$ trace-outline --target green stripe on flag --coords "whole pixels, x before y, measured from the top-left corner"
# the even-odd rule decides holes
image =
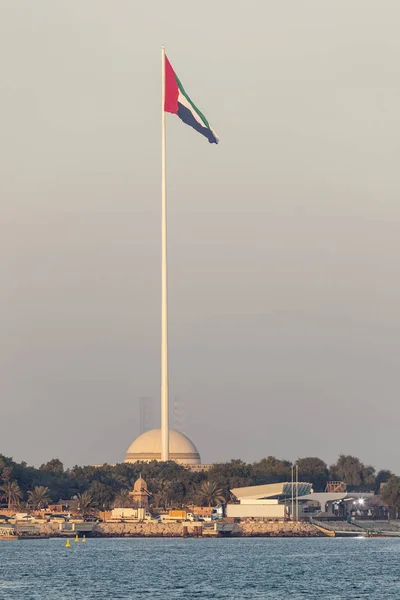
[[[193,108],[203,121],[206,126],[210,129],[211,129],[209,124],[207,120],[203,114],[194,104],[190,98],[185,91],[177,75],[175,74],[176,81],[178,85],[178,87],[180,91],[185,97]]]

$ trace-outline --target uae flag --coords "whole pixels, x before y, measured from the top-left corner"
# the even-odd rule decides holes
[[[194,104],[184,89],[179,79],[173,69],[167,57],[165,55],[165,97],[164,108],[165,112],[176,114],[183,122],[192,127],[207,138],[210,143],[219,143],[218,138],[204,115]]]

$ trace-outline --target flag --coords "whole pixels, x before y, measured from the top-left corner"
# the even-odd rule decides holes
[[[173,69],[167,57],[165,55],[165,97],[164,108],[165,112],[176,114],[182,121],[192,127],[207,138],[210,143],[219,143],[218,138],[205,117],[194,104],[185,91],[179,79]]]

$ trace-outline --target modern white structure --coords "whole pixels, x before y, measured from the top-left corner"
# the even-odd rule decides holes
[[[286,515],[285,510],[285,504],[279,504],[279,500],[269,500],[264,503],[260,502],[255,502],[252,504],[228,504],[226,508],[226,517],[247,519],[245,518],[262,518],[284,520]]]
[[[311,484],[302,482],[296,483],[285,482],[279,483],[245,487],[232,489],[231,492],[238,500],[240,504],[228,504],[226,508],[226,517],[249,518],[265,518],[282,520],[289,517],[291,510],[291,504],[290,499],[300,495],[309,494],[312,490]]]
[[[125,458],[125,462],[132,463],[140,461],[146,462],[162,460],[162,434],[161,429],[154,429],[144,433],[134,440],[128,449]],[[169,430],[169,459],[185,466],[193,466],[202,464],[198,450],[188,437],[177,431],[173,430]]]
[[[365,503],[367,503],[374,497],[374,493],[348,492],[323,492],[319,493],[311,493],[298,498],[302,515],[304,513],[312,514],[316,517],[320,516],[329,517],[338,516],[345,517],[349,515],[352,510],[358,510],[363,509]]]

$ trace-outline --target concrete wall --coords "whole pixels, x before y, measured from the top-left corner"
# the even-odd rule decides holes
[[[145,522],[141,523],[100,523],[95,525],[92,535],[102,537],[182,537],[185,529],[189,535],[195,535],[195,525],[191,523],[164,523]],[[306,522],[276,522],[244,520],[239,523],[230,524],[229,530],[232,528],[232,535],[247,537],[318,537],[324,535],[313,525]],[[61,536],[59,524],[55,523],[40,524],[40,535]],[[197,528],[202,531],[202,535],[216,533],[198,523]],[[222,523],[218,521],[218,526],[221,527]],[[76,534],[71,531],[71,536]]]
[[[96,527],[93,533],[101,536],[124,537],[138,536],[155,537],[163,536],[170,537],[182,537],[183,532],[182,523],[168,523],[140,522],[138,523],[99,523]]]
[[[242,521],[240,524],[240,528],[242,537],[324,537],[324,534],[313,525],[306,522],[273,522],[251,521]]]
[[[261,504],[228,504],[226,508],[226,513],[227,517],[252,518],[252,517],[257,518],[284,519],[285,515],[285,506],[276,504],[271,505]]]

